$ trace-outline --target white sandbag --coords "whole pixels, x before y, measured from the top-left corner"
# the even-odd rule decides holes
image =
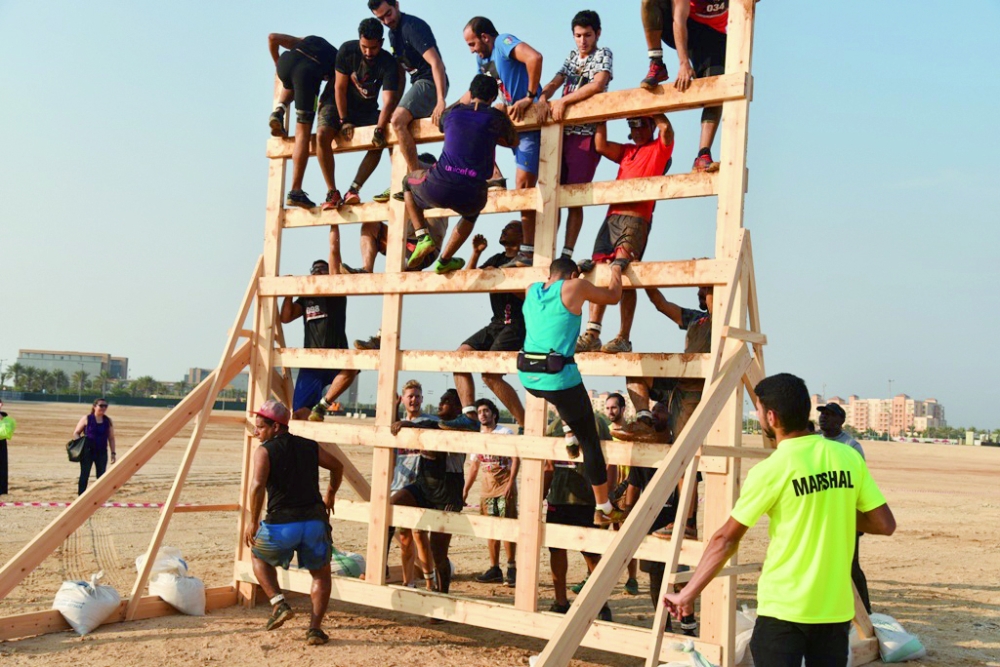
[[[717,667],[696,650],[693,640],[688,640],[684,642],[676,642],[671,645],[672,650],[683,652],[689,655],[689,663],[677,662],[671,662],[659,667]]]
[[[926,649],[917,636],[909,633],[892,617],[884,614],[872,613],[870,617],[879,645],[880,653],[883,661],[887,663],[899,662],[921,658],[926,656]]]
[[[200,579],[190,576],[181,576],[171,573],[160,573],[151,577],[149,581],[149,593],[159,597],[183,614],[199,616],[205,615],[206,601],[205,587]]]
[[[757,609],[750,609],[747,605],[743,605],[742,611],[737,610],[736,617],[736,632],[734,658],[737,665],[743,664],[745,659],[748,655],[747,650],[751,640],[757,616]]]
[[[365,558],[361,554],[350,552],[342,552],[334,549],[331,561],[331,573],[335,576],[343,576],[347,577],[358,578],[366,572],[366,567]]]
[[[55,597],[52,608],[58,611],[74,630],[81,636],[88,634],[98,627],[120,607],[120,597],[117,591],[111,586],[99,585],[99,581],[103,576],[103,571],[91,577],[91,582],[77,581],[67,581],[63,583]]]
[[[155,558],[150,574],[151,577],[161,573],[170,573],[182,577],[186,576],[188,572],[188,567],[186,562],[183,558],[180,550],[173,547],[164,546],[159,549]],[[145,562],[146,557],[145,552],[135,560],[137,572],[140,572]]]

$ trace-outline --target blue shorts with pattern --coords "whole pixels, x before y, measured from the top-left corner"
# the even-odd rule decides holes
[[[293,555],[297,555],[298,567],[309,570],[317,570],[330,563],[332,552],[332,539],[331,528],[328,521],[315,520],[274,524],[262,522],[255,538],[255,544],[252,548],[253,555],[272,566],[288,569],[291,563]]]

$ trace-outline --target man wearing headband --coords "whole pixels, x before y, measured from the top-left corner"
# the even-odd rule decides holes
[[[288,297],[283,300],[279,316],[282,324],[289,323],[304,316],[304,347],[310,349],[347,349],[346,324],[346,310],[347,302],[345,296],[303,296],[292,300]],[[293,400],[293,418],[322,421],[325,413],[339,395],[348,389],[358,374],[358,370],[313,369],[301,368],[296,379]],[[329,275],[330,267],[326,260],[318,259],[312,264],[310,275]],[[323,391],[329,384],[325,397]]]
[[[629,118],[630,138],[634,143],[622,144],[608,141],[606,123],[598,123],[595,135],[595,144],[597,152],[620,165],[617,180],[664,175],[669,168],[674,144],[674,131],[669,121],[662,113],[652,116]],[[595,263],[605,263],[618,260],[626,262],[642,260],[650,230],[655,201],[612,204],[598,233],[591,260],[581,262],[580,267],[583,273],[590,271]],[[630,333],[636,306],[636,294],[633,289],[623,293],[621,301],[621,322],[618,336],[605,345],[601,346],[600,333],[605,306],[591,301],[589,321],[586,331],[578,337],[576,352],[600,351],[607,353],[631,352]],[[653,134],[658,128],[659,136]]]

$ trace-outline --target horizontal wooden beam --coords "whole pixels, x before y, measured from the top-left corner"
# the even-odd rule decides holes
[[[213,414],[209,417],[208,424],[219,424],[240,425],[249,424],[244,413],[238,414],[229,414],[225,415]]]
[[[581,353],[576,356],[581,374],[591,376],[625,376],[691,378],[704,378],[709,370],[710,354],[633,353],[612,355],[599,353]],[[401,351],[401,370],[411,372],[515,373],[517,352]],[[378,350],[345,350],[294,348],[280,348],[275,350],[272,359],[275,366],[293,368],[376,370],[378,366]]]
[[[179,514],[184,513],[217,512],[222,511],[236,511],[240,509],[240,504],[206,504],[204,505],[177,505],[172,512]]]
[[[71,630],[70,626],[58,611],[50,610],[0,617],[0,641],[4,641]],[[180,613],[157,596],[145,596],[140,600],[135,620],[139,620],[176,614]],[[206,588],[206,612],[235,605],[236,601],[236,592],[234,586]],[[122,600],[117,611],[112,614],[101,626],[124,622],[128,600]]]
[[[752,77],[739,72],[693,80],[688,90],[681,92],[671,85],[660,86],[651,91],[638,88],[603,93],[572,105],[565,112],[563,124],[578,124],[699,108],[707,106],[718,106],[727,101],[743,99],[749,95],[752,85]],[[336,140],[332,147],[334,153],[352,152],[372,149],[373,126],[355,128],[352,140]],[[410,124],[410,128],[416,143],[438,142],[442,140],[442,133],[428,118]],[[269,138],[265,152],[268,158],[287,159],[292,158],[293,138]],[[533,109],[523,120],[515,124],[519,130],[537,129],[541,126]],[[397,143],[395,132],[389,127],[385,138],[390,145]],[[310,155],[315,155],[316,135],[310,137]]]
[[[487,292],[520,292],[526,290],[531,284],[546,280],[548,269],[536,268],[490,269],[456,271],[442,275],[426,272],[404,272],[400,273],[266,277],[260,278],[259,295],[265,297],[296,296],[411,294]],[[623,287],[635,289],[650,287],[685,287],[726,284],[732,267],[732,260],[692,259],[666,262],[642,262],[630,264],[623,277]],[[584,277],[600,285],[606,285],[610,276],[608,265],[600,265]]]
[[[546,612],[527,612],[508,604],[448,596],[399,586],[380,586],[360,580],[335,576],[332,584],[331,599],[382,609],[444,620],[541,639],[549,639],[555,631],[562,616]],[[609,652],[640,657],[648,650],[650,631],[645,628],[595,621],[582,640],[582,646]],[[278,584],[283,590],[308,593],[311,586],[311,577],[307,571],[278,569]],[[691,639],[680,635],[666,634],[660,660],[687,660],[690,654],[682,653],[673,648],[675,643]],[[716,665],[721,661],[721,649],[719,645],[695,640],[696,649]],[[238,581],[256,583],[250,562],[236,562],[235,573]]]
[[[658,176],[560,186],[557,189],[558,208],[577,207],[658,200],[689,198],[715,195],[717,173],[692,172],[665,176]],[[372,202],[324,212],[318,207],[312,209],[292,208],[285,209],[284,226],[288,228],[350,224],[385,221],[388,217],[389,204]],[[514,212],[537,209],[538,188],[491,191],[482,214]],[[424,212],[428,218],[457,216],[456,212],[446,209],[430,209]]]

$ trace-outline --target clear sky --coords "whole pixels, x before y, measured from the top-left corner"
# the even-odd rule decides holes
[[[944,402],[949,423],[998,428],[1000,357],[991,346],[1000,327],[999,133],[1000,80],[993,68],[1000,54],[1000,5],[994,0],[968,0],[958,12],[925,0],[865,4],[764,2],[758,8],[748,166],[750,173],[745,220],[753,239],[763,327],[768,336],[767,371],[799,373],[816,393],[881,397],[898,392]],[[265,48],[268,32],[322,35],[335,44],[355,38],[357,22],[369,15],[364,1],[297,1],[293,11],[266,2],[0,1],[0,38],[9,56],[0,74],[3,156],[0,161],[0,359],[12,364],[20,347],[96,351],[129,356],[132,374],[177,381],[189,367],[215,365],[262,242],[267,162],[264,156],[274,68]],[[572,47],[570,19],[581,6],[569,2],[401,0],[401,7],[431,23],[458,99],[475,66],[460,33],[467,20],[479,12],[542,52],[546,82]],[[452,350],[489,319],[486,295],[409,297],[405,303],[403,347]],[[647,259],[679,259],[712,254],[715,200],[663,202],[657,206]],[[647,65],[637,1],[590,3],[605,23],[600,43],[614,51],[613,90],[635,87]],[[640,297],[633,341],[636,351],[681,351],[684,336]],[[326,254],[326,229],[286,231],[282,273],[306,273],[311,260]],[[673,174],[688,169],[697,147],[698,113],[673,114],[677,135]],[[349,303],[348,337],[368,338],[379,326],[380,298],[358,297]],[[605,210],[589,207],[577,257],[585,256]],[[494,250],[505,216],[488,216],[478,224]],[[358,264],[357,227],[343,231],[345,262]],[[365,200],[383,189],[388,179],[387,159],[361,194]],[[313,161],[304,188],[319,201],[326,190]],[[358,161],[352,156],[337,160],[340,183],[348,185]],[[693,308],[697,295],[692,289],[668,291],[668,298]],[[498,151],[500,166],[512,177],[514,162],[508,151]],[[374,373],[364,373],[362,399],[374,392]],[[614,179],[614,165],[604,160],[597,180]],[[608,313],[605,340],[614,336],[618,315]],[[611,124],[612,139],[625,140],[624,121]],[[594,389],[617,388],[624,383],[594,379]],[[427,383],[439,392],[446,378],[438,374]],[[298,324],[289,327],[290,344],[302,335]],[[676,56],[667,51],[668,68],[676,72]]]

